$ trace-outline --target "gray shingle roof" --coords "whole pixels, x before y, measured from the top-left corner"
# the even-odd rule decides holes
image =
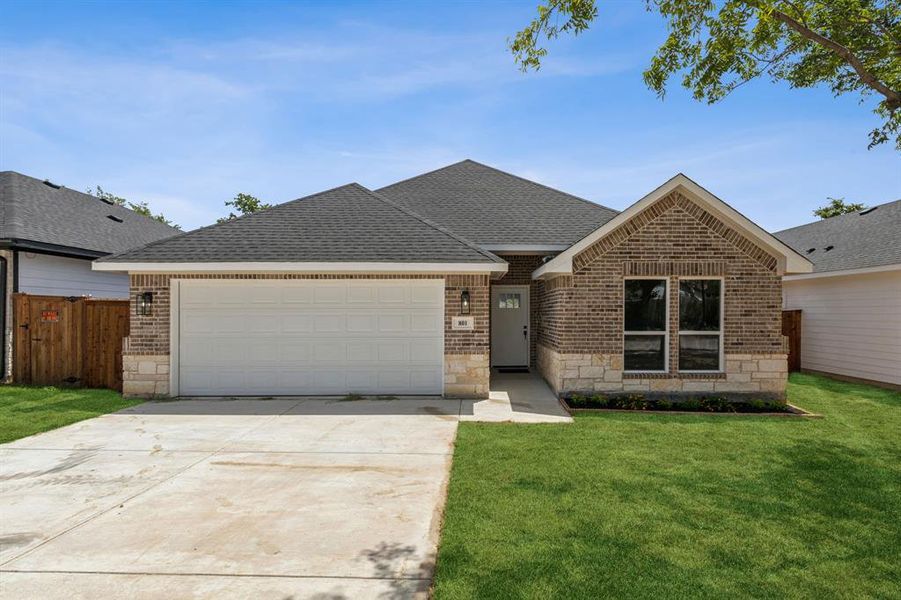
[[[451,262],[499,263],[503,261],[460,237],[431,223],[358,184],[354,183],[289,202],[221,224],[206,227],[101,260],[115,262]]]
[[[901,264],[901,200],[876,206],[869,210],[841,215],[781,231],[773,234],[778,238],[814,263],[814,272],[822,272]]]
[[[464,161],[381,188],[376,191],[403,206],[479,244],[486,245],[521,244],[550,245],[571,245],[614,217],[617,211],[470,160]]]
[[[178,230],[155,220],[138,214],[126,208],[112,205],[88,194],[63,187],[56,189],[35,178],[10,171],[0,172],[0,239],[22,240],[90,251],[98,255],[119,252],[174,235]],[[109,219],[110,214],[118,220]]]

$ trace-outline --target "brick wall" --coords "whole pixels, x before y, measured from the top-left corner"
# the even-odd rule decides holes
[[[545,282],[532,280],[532,272],[542,264],[543,256],[535,255],[510,255],[501,257],[508,262],[508,270],[503,277],[492,281],[491,285],[528,285],[530,289],[530,360],[533,367],[537,361],[537,344],[539,336],[539,319],[541,300]]]
[[[729,355],[776,357],[784,355],[784,340],[781,334],[781,277],[777,268],[777,260],[680,194],[674,193],[653,205],[598,242],[574,257],[572,276],[557,277],[546,282],[541,299],[539,341],[545,352],[544,365],[560,362],[556,355],[582,360],[608,361],[623,354],[623,277],[636,275],[659,276],[668,280],[670,312],[670,372],[662,378],[678,379],[678,283],[680,276],[724,276],[724,354]],[[561,380],[563,367],[558,365],[541,369],[546,378]],[[608,391],[618,385],[608,376],[601,387]]]
[[[449,391],[454,395],[487,396],[488,388],[489,320],[489,279],[487,275],[406,275],[288,274],[132,274],[130,278],[130,335],[125,341],[123,352],[127,364],[138,365],[142,356],[162,364],[170,352],[170,279],[445,279],[445,337],[446,373],[453,369],[452,383],[456,386]],[[471,312],[476,326],[473,331],[452,330],[451,318],[460,314],[460,295],[463,290],[470,291]],[[148,291],[153,293],[152,315],[142,317],[136,313],[136,296]],[[132,389],[144,389],[151,380],[134,368],[126,378],[133,382]],[[157,395],[162,386],[158,382],[155,386]],[[141,392],[132,395],[146,395]]]

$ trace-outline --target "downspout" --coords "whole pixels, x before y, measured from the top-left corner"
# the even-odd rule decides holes
[[[7,278],[7,259],[4,257],[0,257],[0,286],[2,301],[0,305],[0,322],[2,325],[3,332],[1,337],[2,341],[2,350],[0,358],[0,381],[6,381],[7,377],[7,311],[8,301]]]

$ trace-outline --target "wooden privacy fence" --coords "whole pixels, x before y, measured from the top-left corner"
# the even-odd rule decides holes
[[[801,347],[801,310],[782,310],[782,334],[788,337],[789,346],[788,363],[788,368],[790,372],[801,371],[801,357],[800,353]]]
[[[69,385],[122,390],[122,341],[129,331],[129,300],[103,300],[81,297],[68,297],[13,294],[14,331],[13,378],[18,383],[40,385]]]

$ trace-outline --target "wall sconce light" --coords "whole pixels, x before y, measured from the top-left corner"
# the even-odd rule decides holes
[[[153,292],[144,292],[137,295],[136,299],[137,305],[137,314],[141,316],[151,316],[151,309],[153,301]]]
[[[461,314],[466,315],[470,314],[470,294],[468,290],[463,290],[460,297],[461,303]]]

